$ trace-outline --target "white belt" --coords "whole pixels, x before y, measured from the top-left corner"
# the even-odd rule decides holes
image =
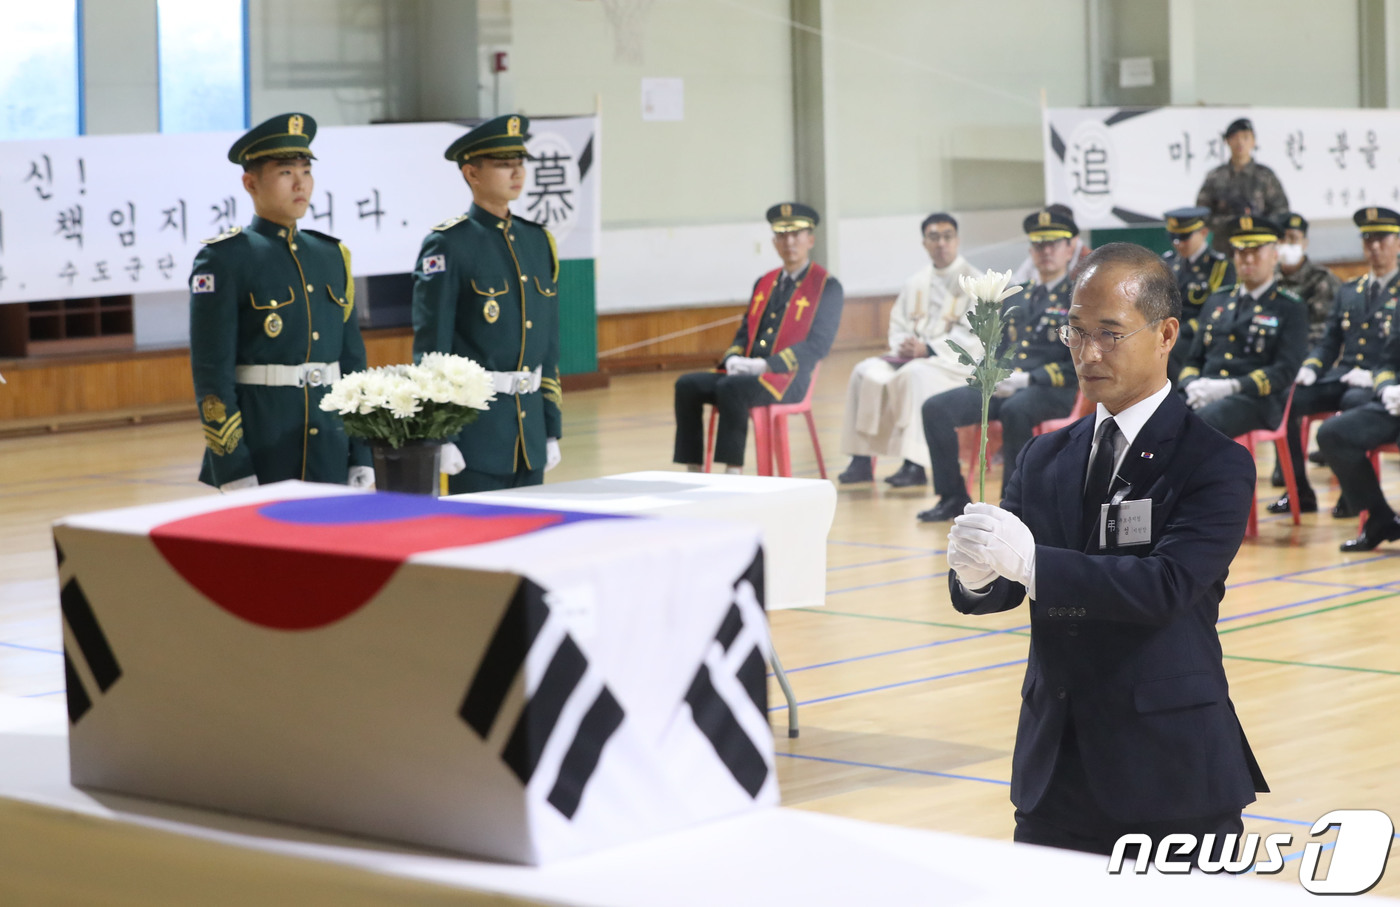
[[[235,367],[235,382],[239,384],[271,386],[290,386],[297,387],[330,385],[340,378],[340,367],[338,363],[317,363],[313,362],[299,365],[239,365]]]
[[[515,395],[537,392],[541,385],[542,369],[533,371],[488,372],[493,382],[494,390],[499,393]]]

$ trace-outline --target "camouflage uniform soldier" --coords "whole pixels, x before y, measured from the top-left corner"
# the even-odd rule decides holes
[[[1242,117],[1229,124],[1224,137],[1231,150],[1231,160],[1209,171],[1198,194],[1197,205],[1209,208],[1211,212],[1209,223],[1213,233],[1213,247],[1220,252],[1231,253],[1228,232],[1232,219],[1241,215],[1250,215],[1279,224],[1288,211],[1289,203],[1279,179],[1269,167],[1253,161],[1252,154],[1255,147],[1255,138],[1251,121]]]
[[[1306,254],[1308,242],[1308,221],[1300,214],[1288,213],[1283,220],[1285,235],[1279,247],[1278,282],[1281,287],[1291,290],[1309,306],[1309,345],[1314,347],[1321,340],[1341,284],[1340,279],[1328,269],[1311,260]]]

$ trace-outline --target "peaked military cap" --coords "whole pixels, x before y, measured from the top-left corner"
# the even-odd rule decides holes
[[[1078,235],[1079,231],[1070,209],[1063,205],[1051,205],[1027,216],[1023,222],[1023,229],[1032,242],[1044,242],[1071,238]]]
[[[1226,230],[1231,246],[1237,249],[1247,249],[1278,242],[1282,233],[1278,226],[1269,220],[1248,215],[1241,215],[1230,220]]]
[[[1307,219],[1300,214],[1293,212],[1289,212],[1283,216],[1282,227],[1284,231],[1291,230],[1297,230],[1307,235],[1309,227],[1309,223]]]
[[[1189,234],[1206,227],[1205,218],[1209,216],[1210,209],[1203,206],[1192,206],[1180,208],[1165,212],[1166,229],[1169,233],[1178,234]]]
[[[525,144],[530,140],[528,118],[520,115],[512,114],[497,117],[479,124],[451,144],[443,154],[446,159],[462,164],[476,157],[487,156],[503,159],[529,157]]]
[[[301,113],[284,113],[266,120],[240,137],[229,149],[228,159],[235,164],[246,164],[269,158],[288,158],[299,157],[315,159],[308,148],[318,129],[313,117]]]
[[[1368,207],[1357,210],[1353,216],[1353,220],[1363,234],[1390,232],[1400,232],[1400,213],[1384,207]]]
[[[768,209],[766,216],[774,233],[784,233],[813,228],[820,223],[819,213],[812,207],[796,202],[788,202],[775,205]]]
[[[1247,118],[1240,118],[1231,122],[1224,133],[1224,137],[1228,139],[1229,137],[1238,132],[1245,131],[1254,132],[1252,122]]]

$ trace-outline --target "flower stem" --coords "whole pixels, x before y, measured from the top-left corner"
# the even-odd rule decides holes
[[[989,421],[989,406],[991,394],[985,385],[982,389],[982,407],[980,441],[977,461],[978,465],[978,502],[985,502],[985,479],[987,467],[987,437]]]

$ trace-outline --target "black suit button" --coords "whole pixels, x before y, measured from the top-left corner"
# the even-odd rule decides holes
[[[1068,629],[1068,635],[1072,637],[1077,637],[1079,633],[1077,625],[1071,624]]]
[[[1067,699],[1067,691],[1062,687],[1056,689],[1056,697],[1061,700]]]

